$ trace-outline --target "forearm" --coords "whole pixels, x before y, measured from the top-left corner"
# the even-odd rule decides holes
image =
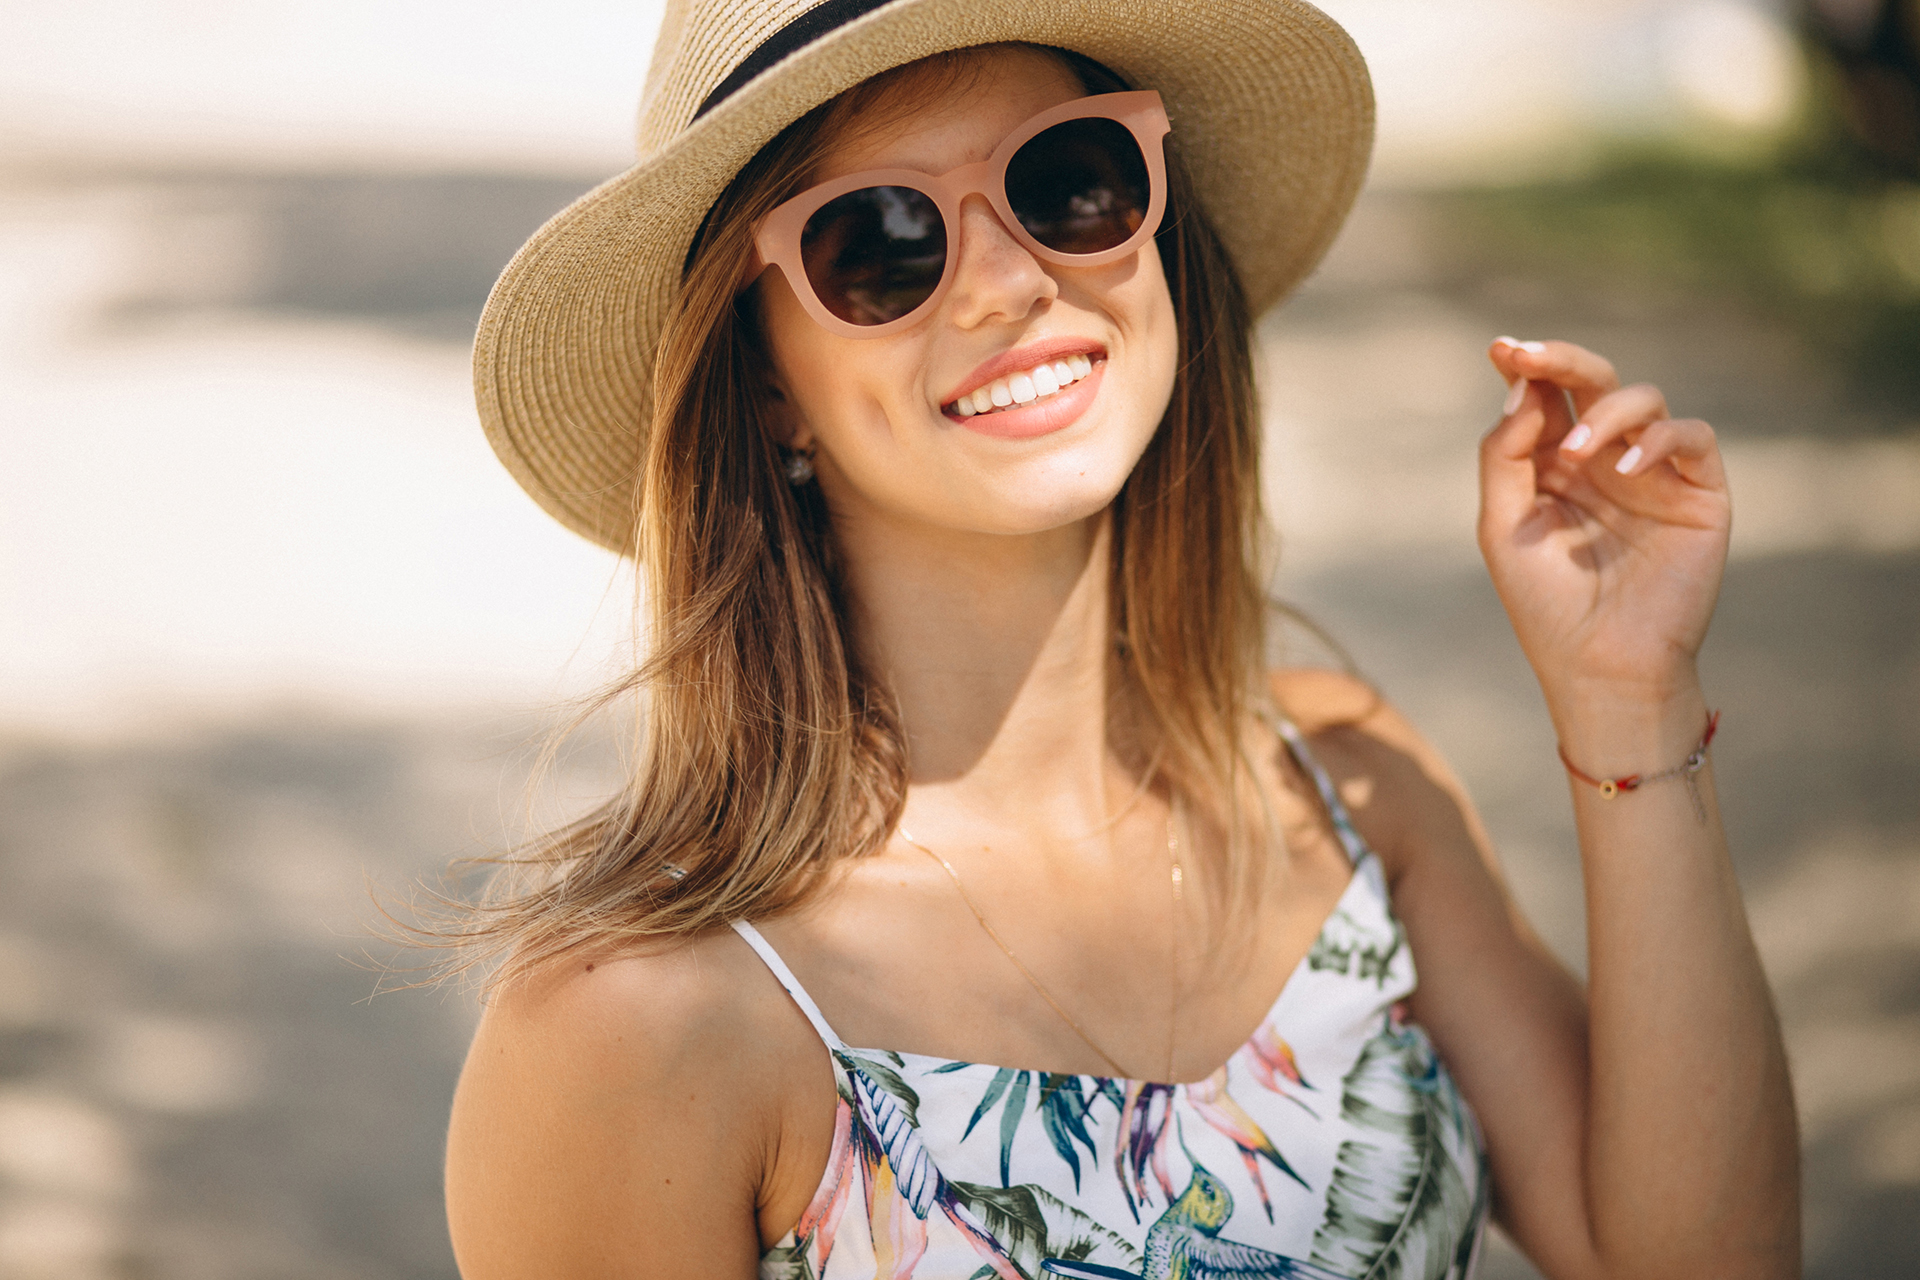
[[[1692,777],[1669,779],[1609,798],[1585,782],[1572,782],[1588,909],[1590,1066],[1586,1161],[1587,1200],[1595,1250],[1612,1275],[1768,1276],[1798,1274],[1798,1138],[1784,1050],[1769,991],[1748,929],[1719,816],[1710,764]],[[1572,691],[1553,699],[1555,724],[1568,757],[1595,778],[1652,772],[1682,761],[1699,741],[1709,713],[1697,682],[1684,678],[1663,689]]]

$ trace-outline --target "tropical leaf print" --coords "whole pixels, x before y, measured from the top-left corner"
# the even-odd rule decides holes
[[[848,1164],[857,1163],[863,1182],[877,1280],[909,1280],[929,1245],[929,1215],[937,1207],[984,1264],[984,1273],[1005,1280],[1025,1280],[1002,1248],[962,1204],[925,1149],[917,1128],[909,1121],[906,1103],[868,1074],[871,1061],[837,1053],[841,1066],[842,1108],[848,1108]],[[842,1175],[825,1214],[823,1250],[818,1253],[820,1271],[825,1271],[833,1224],[837,1222],[851,1178]]]
[[[1315,1237],[1312,1261],[1352,1275],[1391,1280],[1438,1280],[1453,1274],[1461,1240],[1473,1238],[1479,1188],[1467,1188],[1461,1160],[1474,1158],[1463,1149],[1476,1143],[1472,1129],[1424,1034],[1389,1017],[1345,1078],[1342,1117],[1353,1126],[1376,1137],[1352,1137],[1341,1144],[1327,1195],[1327,1210]]]
[[[971,1280],[985,1280],[989,1277],[996,1277],[1000,1280],[1026,1280],[1006,1250],[960,1200],[954,1184],[943,1180],[940,1195],[941,1206],[948,1219],[959,1232],[984,1264],[972,1274]]]
[[[1012,1147],[1024,1114],[1031,1073],[1020,1070],[1008,1087],[1000,1122],[1000,1176],[1003,1187],[1011,1184],[1010,1166]]]
[[[1079,1076],[1050,1073],[1043,1078],[1038,1108],[1043,1128],[1054,1149],[1072,1170],[1075,1190],[1080,1189],[1080,1160],[1075,1146],[1084,1147],[1090,1161],[1096,1157],[1096,1146],[1086,1124],[1094,1102],[1109,1096],[1102,1085],[1119,1092],[1111,1081],[1102,1080],[1089,1089],[1087,1080]]]
[[[996,1071],[978,1102],[963,1133],[963,1141],[990,1111],[995,1103],[1003,1094],[1016,1075],[1021,1074],[1010,1068],[1002,1068]]]
[[[807,1241],[798,1240],[793,1243],[779,1245],[763,1254],[759,1264],[759,1280],[816,1280],[816,1274],[809,1260]]]
[[[969,1210],[1025,1277],[1031,1277],[1036,1271],[1039,1259],[1045,1255],[1047,1235],[1046,1224],[1033,1197],[1033,1187],[1001,1188],[955,1181],[949,1184],[957,1200]]]
[[[897,1069],[905,1066],[899,1054],[887,1054],[888,1062],[880,1062],[872,1058],[842,1051],[835,1053],[850,1070],[861,1072],[894,1097],[904,1109],[908,1123],[918,1128],[919,1095],[907,1084]]]
[[[1036,1185],[1028,1184],[1006,1188],[955,1182],[948,1184],[958,1202],[965,1206],[1002,1248],[1026,1278],[1040,1277],[1044,1260],[1055,1258],[1127,1268],[1132,1275],[1140,1265],[1140,1253],[1122,1237],[1099,1224],[1096,1220]]]
[[[1000,1171],[1003,1186],[1010,1186],[1013,1145],[1023,1119],[1036,1074],[1039,1078],[1039,1092],[1035,1108],[1051,1147],[1071,1171],[1075,1188],[1080,1189],[1082,1147],[1090,1161],[1096,1157],[1096,1145],[1087,1125],[1093,1106],[1103,1099],[1120,1109],[1123,1095],[1113,1080],[1000,1068],[989,1081],[975,1107],[962,1138],[963,1142],[998,1103],[1004,1103],[1000,1119]]]
[[[1370,928],[1355,918],[1343,907],[1330,916],[1306,957],[1308,966],[1315,970],[1328,970],[1385,985],[1393,962],[1404,944],[1404,933],[1398,921],[1390,918],[1391,930],[1383,931]]]
[[[875,1163],[885,1164],[890,1187],[905,1201],[916,1218],[924,1220],[935,1205],[939,1176],[904,1105],[890,1092],[877,1085],[865,1071],[855,1066],[847,1075],[867,1122],[857,1128],[855,1136],[869,1167],[869,1195],[870,1205],[874,1194],[872,1167]]]

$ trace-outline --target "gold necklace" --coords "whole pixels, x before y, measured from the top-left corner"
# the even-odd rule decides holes
[[[913,838],[902,826],[898,832],[904,841],[927,855],[943,868],[980,927],[1063,1022],[1122,1079],[1132,1079],[1116,1060],[1096,1043],[1007,944],[988,921],[966,889],[957,871],[946,858]],[[1171,913],[1170,924],[1168,1046],[1163,1082],[1172,1083],[1174,1053],[1176,1044],[1179,995],[1179,920],[1183,898],[1183,876],[1175,824],[1170,810],[1168,820],[1168,847],[1170,858]]]

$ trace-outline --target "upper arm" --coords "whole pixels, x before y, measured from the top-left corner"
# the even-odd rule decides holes
[[[497,993],[481,1021],[456,1093],[448,1137],[446,1187],[450,1232],[465,1280],[564,1280],[637,1275],[752,1276],[760,1253],[757,1214],[782,1135],[788,1072],[779,1070],[781,1022],[763,1017],[730,977],[726,955],[698,944],[643,958],[563,959]]]
[[[1462,785],[1435,749],[1383,698],[1356,679],[1327,672],[1287,672],[1275,677],[1276,693],[1349,805],[1355,825],[1381,858],[1417,966],[1420,984],[1410,1003],[1482,1123],[1494,1179],[1496,1216],[1523,1247],[1553,1274],[1590,1274],[1594,1258],[1587,1226],[1585,1159],[1588,1088],[1587,1014],[1584,990],[1526,922],[1508,890],[1492,844]]]

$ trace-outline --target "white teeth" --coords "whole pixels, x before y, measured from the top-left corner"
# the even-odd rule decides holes
[[[969,417],[1016,405],[1024,405],[1053,394],[1090,375],[1094,363],[1088,355],[1078,354],[1037,366],[1031,370],[996,379],[957,399],[951,408],[958,416]]]

